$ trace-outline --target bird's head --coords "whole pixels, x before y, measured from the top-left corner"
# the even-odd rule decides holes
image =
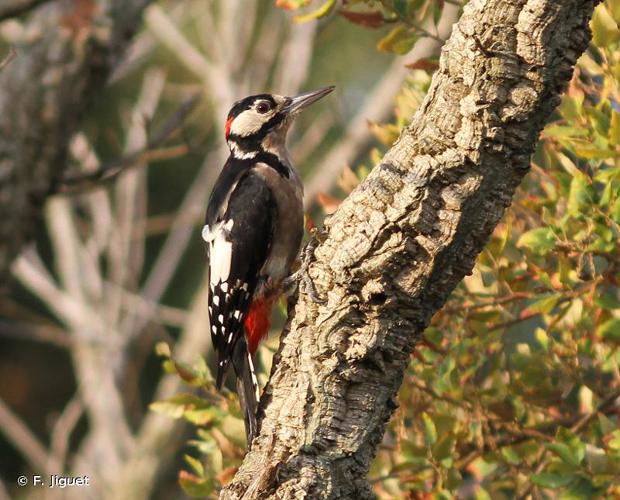
[[[247,97],[235,103],[229,112],[226,123],[225,130],[226,140],[234,155],[241,158],[251,158],[262,151],[277,153],[284,148],[287,132],[294,117],[305,108],[333,91],[334,86],[328,86],[320,89],[308,92],[292,97],[287,97],[274,94],[260,94]]]

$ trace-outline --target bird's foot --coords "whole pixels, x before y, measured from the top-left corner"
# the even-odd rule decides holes
[[[326,300],[320,297],[309,273],[309,267],[312,255],[319,242],[319,240],[314,237],[316,231],[313,231],[312,238],[305,247],[302,253],[301,265],[298,270],[283,281],[282,285],[284,293],[291,295],[298,289],[300,280],[304,282],[305,289],[312,301],[318,304],[323,304],[327,302]]]

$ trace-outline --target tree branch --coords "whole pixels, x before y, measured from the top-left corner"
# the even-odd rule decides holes
[[[221,498],[373,498],[366,474],[388,420],[397,406],[395,397],[414,346],[432,317],[461,279],[469,272],[529,167],[529,159],[543,125],[559,101],[560,92],[571,77],[573,65],[590,40],[588,24],[595,0],[478,0],[469,3],[445,47],[427,97],[412,122],[380,164],[325,223],[325,238],[315,251],[308,273],[326,304],[316,304],[303,292],[294,306],[289,332],[283,334],[270,379],[262,397],[259,415],[261,431],[233,481],[222,493]]]
[[[16,416],[4,402],[0,398],[0,428],[5,437],[22,455],[30,464],[34,470],[42,471],[47,471],[48,461],[49,460],[48,453],[44,446],[22,421],[19,417]]]
[[[164,144],[174,133],[179,131],[188,115],[196,108],[202,96],[201,94],[196,94],[184,100],[178,107],[151,136],[148,140],[146,146],[137,151],[129,152],[121,158],[103,164],[95,171],[68,175],[59,181],[58,191],[64,193],[80,193],[87,189],[91,189],[110,182],[123,172],[137,164],[143,164],[143,160],[148,157],[148,153]]]

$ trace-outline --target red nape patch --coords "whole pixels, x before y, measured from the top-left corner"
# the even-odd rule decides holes
[[[260,341],[266,337],[271,323],[271,312],[273,304],[278,296],[274,294],[254,301],[246,317],[244,322],[246,337],[251,355],[254,356]]]
[[[233,120],[234,122],[234,117],[229,117],[226,123],[225,128],[225,136],[227,140],[230,134],[230,130]]]

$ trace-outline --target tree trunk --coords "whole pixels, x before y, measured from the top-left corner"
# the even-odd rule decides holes
[[[102,88],[107,76],[127,45],[139,22],[142,11],[151,0],[66,0],[49,1],[36,10],[14,41],[16,57],[0,70],[0,214],[0,283],[5,283],[9,265],[24,243],[30,238],[43,201],[67,167],[67,148],[70,137],[77,129],[81,115],[98,90]],[[11,11],[11,2],[3,9],[2,15],[14,14],[41,1],[15,2],[16,12]]]
[[[383,160],[325,223],[324,239],[312,254],[309,274],[325,304],[313,302],[302,287],[287,333],[283,335],[268,385],[261,400],[260,433],[231,484],[222,493],[220,498],[373,498],[366,475],[389,418],[397,406],[396,395],[417,339],[457,284],[469,272],[529,167],[529,159],[545,121],[559,102],[561,92],[571,76],[574,63],[587,46],[590,36],[588,22],[596,2],[592,0],[471,0],[445,46],[426,99],[408,127]]]

